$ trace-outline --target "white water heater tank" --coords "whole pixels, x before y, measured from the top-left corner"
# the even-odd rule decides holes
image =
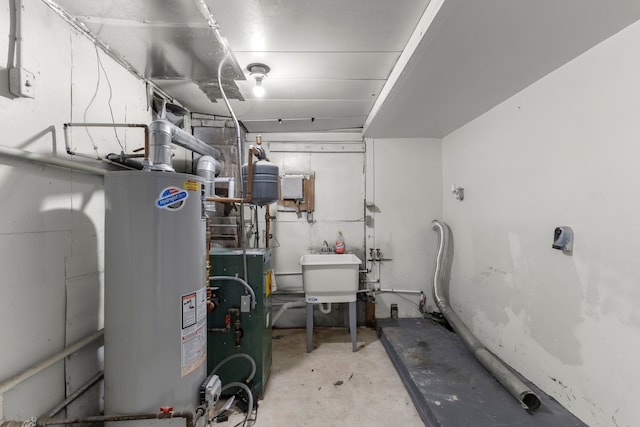
[[[177,411],[194,411],[199,403],[199,388],[206,376],[206,280],[205,224],[202,200],[202,178],[193,175],[148,171],[110,172],[105,180],[105,414],[121,414],[158,413],[161,406],[171,406]],[[168,425],[184,425],[184,419],[111,423],[113,427],[125,427],[157,424]]]

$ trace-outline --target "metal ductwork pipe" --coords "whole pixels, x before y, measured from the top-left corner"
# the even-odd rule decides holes
[[[438,234],[438,246],[434,276],[434,299],[442,314],[481,364],[505,387],[510,394],[520,401],[523,408],[529,411],[534,411],[540,407],[540,401],[537,395],[528,387],[499,359],[485,348],[456,314],[449,304],[447,295],[448,278],[451,265],[451,258],[449,250],[449,244],[451,232],[449,228],[445,223],[436,220],[432,222],[432,227]]]
[[[173,125],[168,121],[164,120],[156,120],[149,125],[150,141],[150,153],[151,169],[173,172],[174,171],[171,160],[172,156],[171,144],[172,138],[172,129]]]
[[[201,176],[204,180],[205,202],[204,201],[205,209],[209,214],[210,218],[215,211],[215,201],[206,200],[215,197],[215,177],[222,171],[222,165],[217,160],[210,156],[203,156],[198,159],[196,170],[198,176]]]
[[[219,159],[222,155],[218,150],[193,136],[165,119],[159,119],[154,121],[149,125],[150,139],[150,157],[152,164],[151,169],[155,170],[174,171],[171,165],[171,145],[172,143],[204,156],[209,156],[215,159]]]

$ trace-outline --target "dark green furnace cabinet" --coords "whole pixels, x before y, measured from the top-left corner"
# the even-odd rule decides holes
[[[254,359],[256,364],[256,372],[252,382],[256,394],[262,398],[269,375],[272,361],[271,266],[271,251],[267,249],[246,249],[248,278],[246,280],[256,294],[256,307],[248,311],[242,311],[242,303],[245,287],[241,284],[232,280],[212,281],[211,286],[218,289],[214,292],[218,300],[217,308],[208,314],[208,343],[207,370],[209,374],[221,362],[229,356],[240,353],[246,353]],[[211,276],[243,277],[243,257],[241,249],[231,249],[215,248],[210,251]],[[251,374],[251,364],[245,357],[236,357],[221,365],[216,373],[220,378],[223,385],[238,381],[243,382]],[[240,334],[237,330],[236,322],[238,315],[240,322]],[[245,303],[249,299],[245,297]]]

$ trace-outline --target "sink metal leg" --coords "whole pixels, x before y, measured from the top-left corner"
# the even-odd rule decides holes
[[[357,338],[356,333],[357,335],[356,320],[356,301],[352,302],[349,302],[349,327],[351,336],[352,344],[352,351],[355,352],[357,351]]]
[[[313,304],[307,302],[306,307],[306,342],[307,348],[306,350],[309,354],[312,350],[312,346],[313,324]]]

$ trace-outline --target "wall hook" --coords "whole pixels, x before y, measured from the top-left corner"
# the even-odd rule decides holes
[[[457,186],[454,184],[453,183],[451,192],[456,196],[456,200],[461,201],[465,200],[464,199],[464,188],[461,186]]]

